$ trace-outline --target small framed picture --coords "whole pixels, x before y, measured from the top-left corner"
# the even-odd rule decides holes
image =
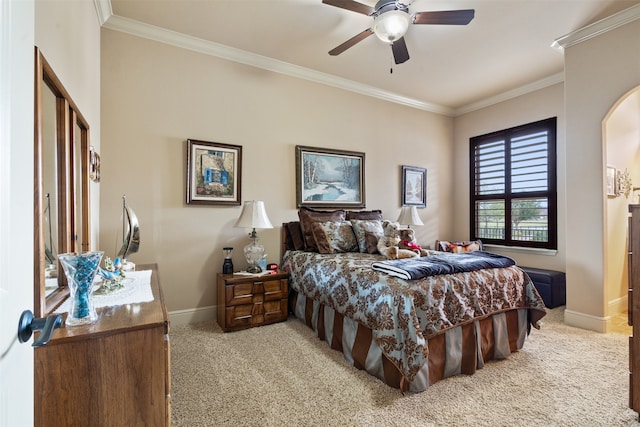
[[[242,150],[241,146],[188,139],[187,144],[187,167],[186,204],[208,204],[241,205],[241,182]]]
[[[618,184],[617,176],[617,172],[616,168],[611,166],[607,166],[606,183],[606,192],[608,197],[616,197],[618,194],[617,184]]]
[[[90,179],[95,182],[100,182],[100,156],[94,149],[91,145],[89,155],[89,169]]]
[[[402,190],[401,188],[402,196],[401,206],[414,206],[423,208],[426,207],[427,170],[424,168],[403,165],[402,168]]]

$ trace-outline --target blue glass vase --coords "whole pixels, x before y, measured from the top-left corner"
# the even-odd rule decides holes
[[[72,253],[59,254],[58,257],[66,275],[70,292],[69,311],[65,324],[71,326],[93,323],[97,320],[97,314],[93,302],[93,281],[103,255],[103,251],[95,251],[78,254]]]

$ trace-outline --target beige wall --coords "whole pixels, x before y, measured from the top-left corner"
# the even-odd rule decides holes
[[[565,52],[565,103],[566,109],[567,187],[573,190],[567,192],[567,307],[564,318],[568,323],[596,330],[605,330],[608,316],[608,302],[605,286],[604,258],[605,248],[605,207],[607,203],[605,192],[605,162],[603,145],[602,122],[610,109],[622,95],[640,83],[640,51],[637,43],[640,38],[640,21],[635,21],[591,39],[567,48]]]
[[[115,254],[121,211],[121,196],[125,193],[141,224],[141,250],[130,258],[135,263],[158,262],[168,310],[175,311],[203,308],[216,304],[215,279],[222,266],[224,246],[234,246],[233,259],[236,269],[246,267],[241,247],[249,243],[246,230],[233,227],[242,207],[212,206],[190,206],[185,204],[186,142],[188,138],[243,146],[242,200],[264,200],[269,216],[276,229],[258,231],[270,262],[279,262],[280,223],[297,219],[295,200],[295,144],[366,152],[367,209],[381,208],[385,217],[395,220],[400,210],[400,165],[422,166],[428,169],[428,208],[419,211],[425,226],[416,228],[419,242],[432,245],[437,237],[452,235],[453,178],[456,174],[450,148],[454,119],[394,104],[109,30],[102,29],[102,119],[101,248],[108,254]]]
[[[101,139],[100,112],[100,28],[94,2],[85,0],[37,0],[35,4],[35,42],[90,126],[90,142],[99,152]],[[91,209],[92,248],[98,248],[99,210],[99,199],[100,185],[92,183],[90,187]]]
[[[455,167],[458,172],[454,176],[453,184],[456,189],[454,199],[454,228],[453,239],[468,239],[470,219],[469,202],[469,138],[551,117],[557,117],[557,161],[558,215],[558,250],[554,252],[491,247],[492,251],[512,257],[521,265],[565,271],[565,231],[566,210],[564,202],[565,198],[565,146],[563,84],[558,84],[476,111],[459,116],[455,120],[453,155]]]

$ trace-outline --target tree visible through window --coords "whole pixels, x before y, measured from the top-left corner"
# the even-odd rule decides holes
[[[556,117],[476,137],[470,138],[471,234],[472,239],[481,239],[486,243],[491,243],[512,246],[521,246],[557,249],[556,147]]]

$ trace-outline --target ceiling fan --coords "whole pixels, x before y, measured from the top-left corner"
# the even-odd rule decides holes
[[[322,3],[374,17],[374,26],[363,31],[330,51],[329,55],[336,56],[373,34],[383,41],[391,44],[394,59],[396,64],[401,64],[409,59],[409,55],[404,38],[410,24],[453,25],[467,25],[474,17],[475,12],[473,9],[445,11],[421,12],[416,12],[410,15],[408,5],[396,0],[379,0],[373,8],[367,5],[351,0],[323,0]]]

